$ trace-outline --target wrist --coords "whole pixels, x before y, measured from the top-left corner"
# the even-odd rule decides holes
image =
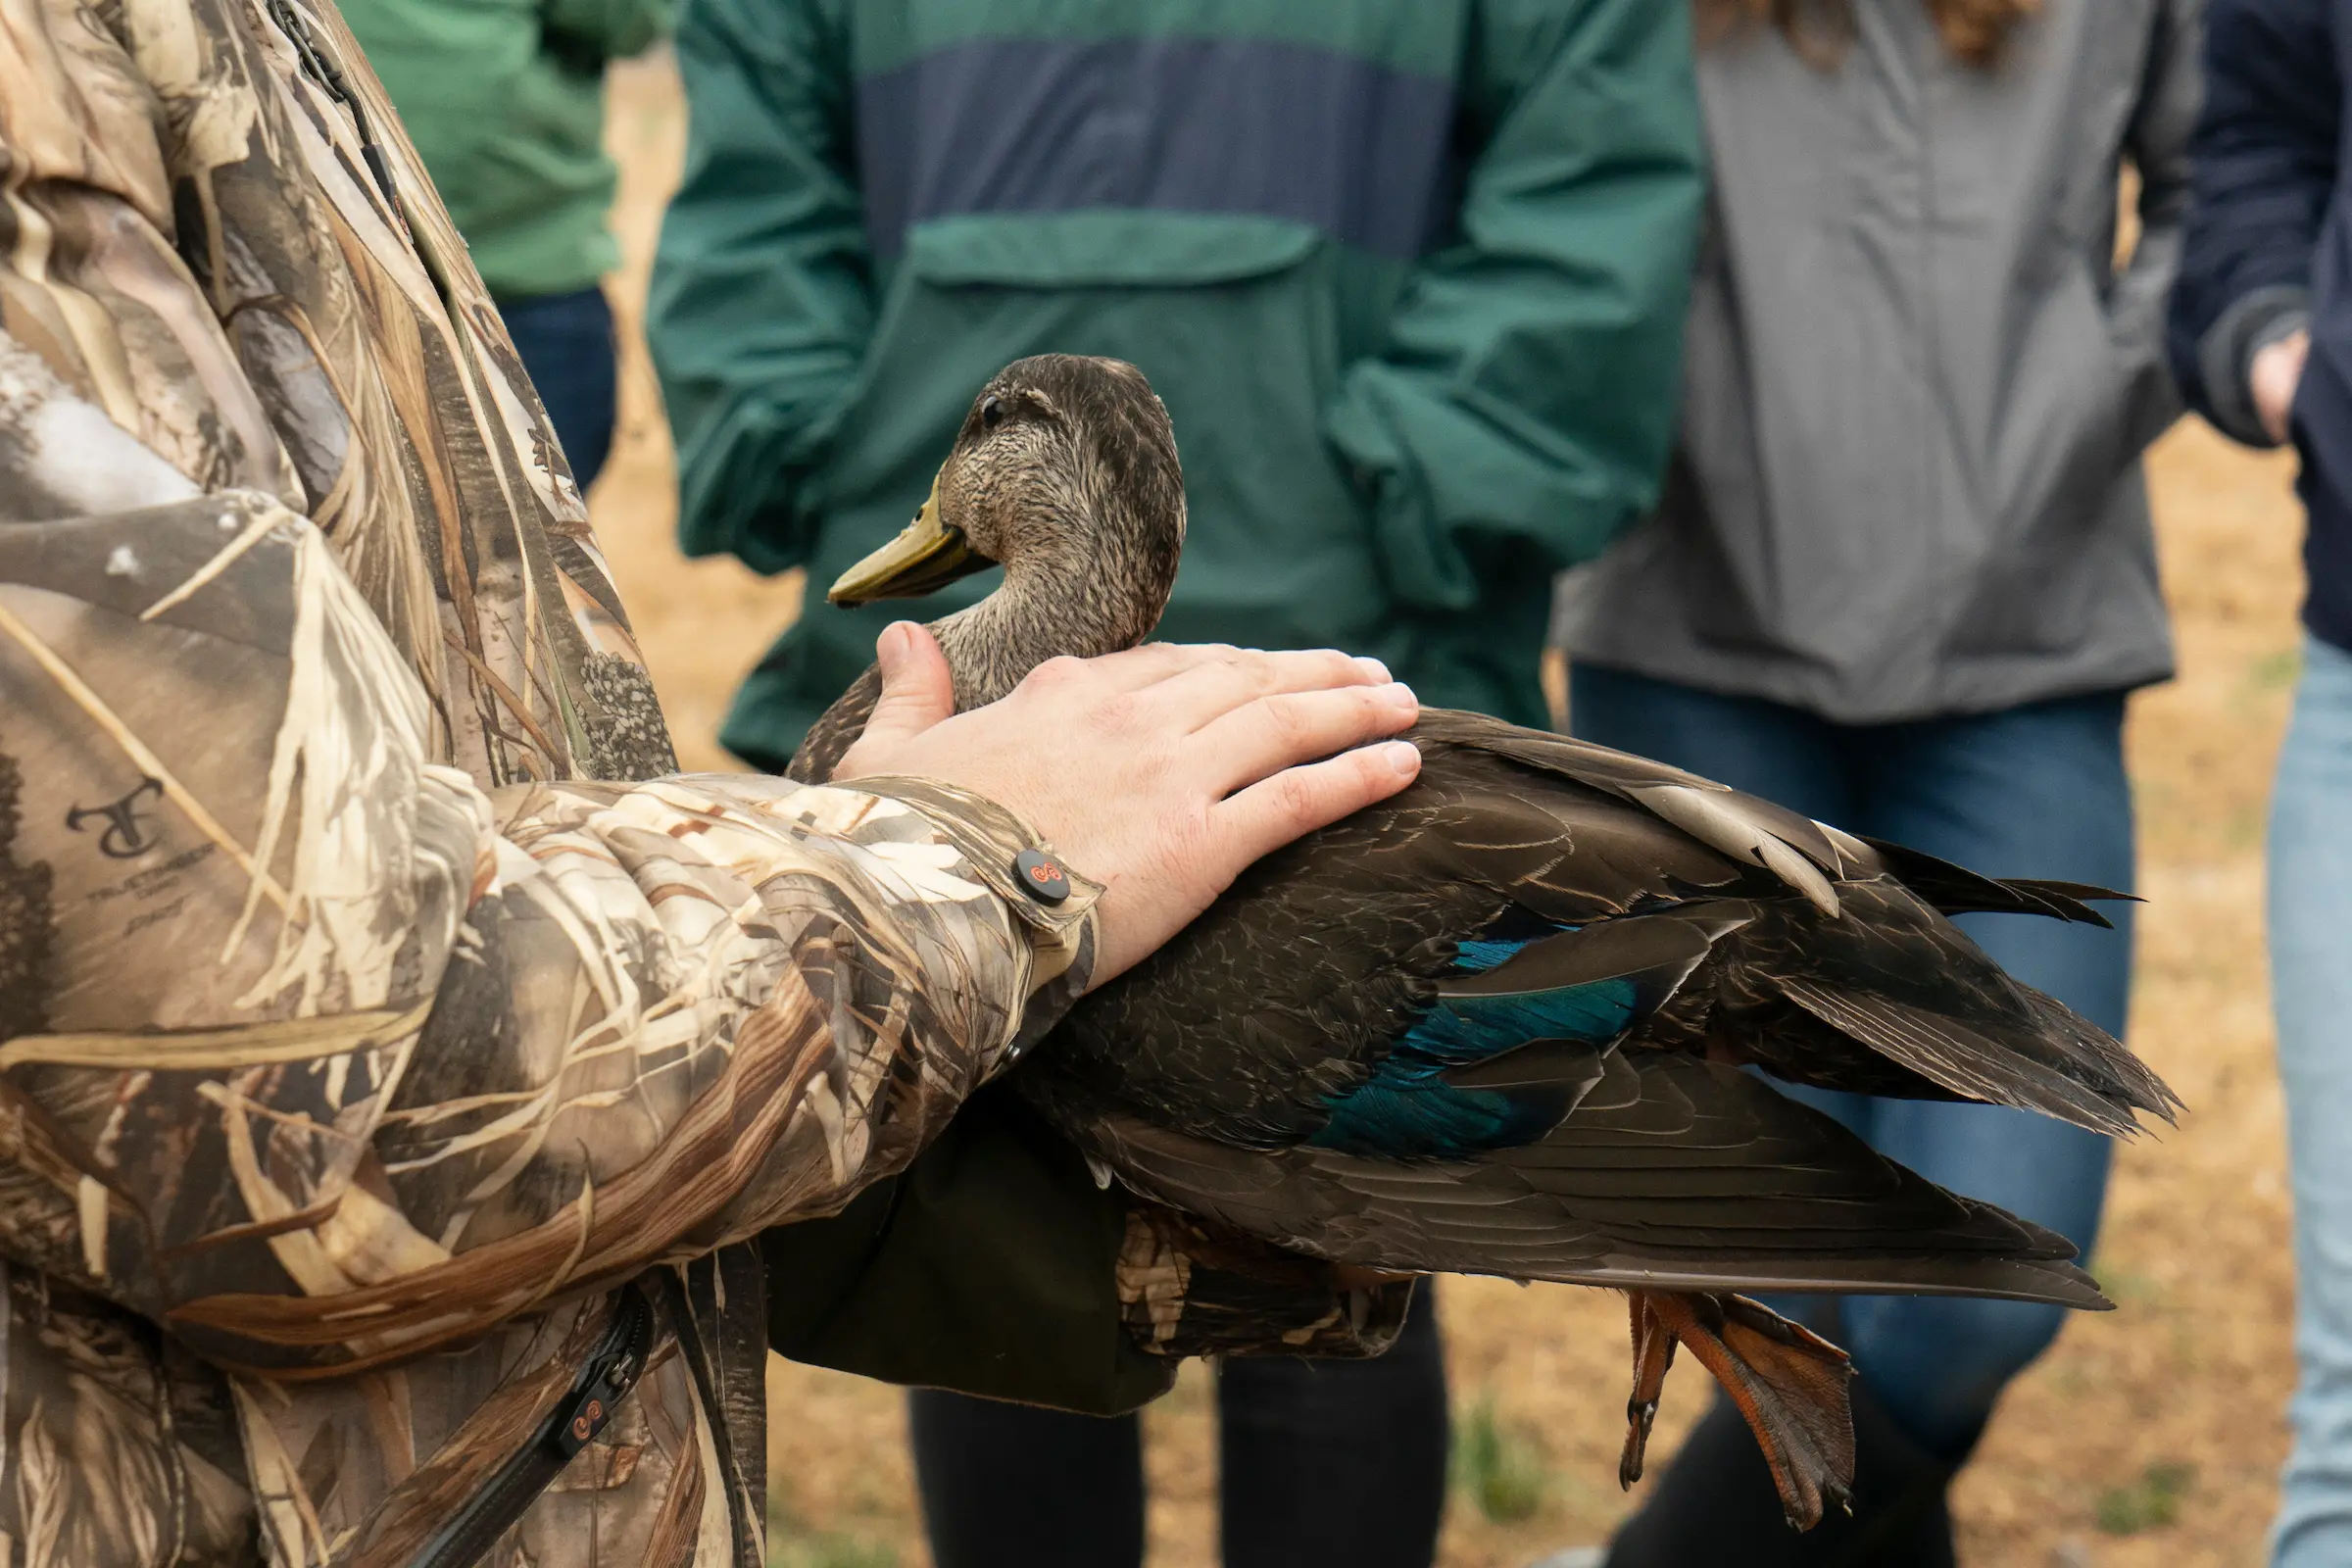
[[[2227,435],[2245,444],[2266,447],[2276,444],[2265,426],[2257,404],[2252,378],[2255,356],[2308,326],[2311,295],[2306,288],[2282,285],[2253,290],[2230,305],[2207,331],[2199,346],[2197,368],[2212,422]]]
[[[1008,912],[1010,930],[1024,943],[1028,958],[1014,1032],[987,1067],[992,1074],[1009,1064],[1054,1025],[1091,984],[1101,954],[1099,904],[1103,887],[1069,867],[1037,830],[1017,813],[975,792],[932,779],[873,775],[838,787],[893,798],[920,812],[960,856],[962,873],[997,895]]]

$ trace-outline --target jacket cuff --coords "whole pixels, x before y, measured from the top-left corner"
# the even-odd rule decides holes
[[[1362,368],[1348,378],[1342,396],[1324,412],[1324,431],[1367,514],[1374,545],[1389,591],[1398,604],[1419,611],[1464,611],[1477,607],[1480,586],[1468,563],[1438,524],[1440,503],[1429,475],[1397,431],[1418,413],[1424,426],[1440,421],[1440,410],[1397,408],[1398,396],[1379,378],[1376,368]]]
[[[1127,1331],[1140,1348],[1164,1357],[1268,1354],[1365,1359],[1382,1354],[1395,1343],[1409,1307],[1415,1281],[1408,1278],[1356,1287],[1341,1283],[1338,1266],[1220,1229],[1156,1203],[1134,1198],[1128,1210],[1126,1236],[1115,1274]]]
[[[2259,288],[2237,299],[2218,318],[2199,342],[2197,367],[2212,422],[2230,438],[2252,447],[2269,448],[2278,445],[2265,429],[2256,409],[2249,377],[2253,359],[2260,350],[2309,325],[2311,297],[2309,289],[2289,284]]]
[[[931,820],[964,859],[971,875],[1001,898],[1028,939],[1034,959],[1020,1023],[1007,1050],[990,1067],[992,1073],[1009,1065],[1054,1027],[1087,990],[1100,954],[1098,905],[1103,887],[1069,868],[1033,828],[1008,809],[977,794],[934,780],[906,777],[864,777],[841,787],[900,800]],[[1066,890],[1055,900],[1054,873]]]

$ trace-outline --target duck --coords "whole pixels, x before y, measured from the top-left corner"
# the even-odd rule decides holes
[[[2114,1137],[2177,1116],[2178,1097],[2116,1039],[2002,971],[1949,917],[1983,909],[2107,925],[2093,904],[2121,895],[2068,881],[1986,878],[1926,854],[1853,834],[1665,764],[1474,713],[1425,708],[1407,738],[1424,756],[1414,784],[1256,862],[1207,910],[1141,964],[1085,997],[1011,1072],[1023,1098],[1108,1181],[1213,1229],[1386,1277],[1463,1273],[1618,1289],[1629,1298],[1635,1373],[1619,1480],[1638,1480],[1664,1377],[1679,1346],[1714,1373],[1758,1438],[1792,1527],[1807,1528],[1848,1495],[1853,1459],[1844,1353],[1746,1293],[1939,1293],[2108,1308],[2065,1238],[1911,1173],[1770,1082],[1906,1098],[1973,1101],[2040,1112]],[[995,591],[932,624],[963,710],[1000,700],[1047,659],[1113,654],[1149,639],[1172,591],[1186,531],[1184,484],[1173,425],[1142,370],[1117,360],[1047,354],[1014,362],[979,390],[916,518],[830,586],[839,606],[916,596],[998,566]],[[870,668],[810,727],[790,773],[821,783],[861,732],[882,689]]]

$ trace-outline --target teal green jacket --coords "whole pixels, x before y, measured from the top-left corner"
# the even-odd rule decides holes
[[[505,301],[591,288],[618,260],[606,220],[617,174],[603,149],[603,78],[606,62],[638,54],[658,40],[672,21],[675,0],[348,0],[341,12],[380,78],[493,295]]]
[[[753,763],[781,767],[808,722],[869,663],[876,632],[895,613],[938,614],[988,590],[988,577],[918,606],[842,612],[821,604],[823,585],[913,514],[975,390],[1008,360],[1046,350],[1120,357],[1143,368],[1170,410],[1185,463],[1191,534],[1161,637],[1275,648],[1331,645],[1383,657],[1430,702],[1544,722],[1538,668],[1553,570],[1592,556],[1651,502],[1674,427],[1681,334],[1704,183],[1686,4],[1678,0],[685,0],[676,45],[693,120],[684,182],[665,220],[649,306],[650,334],[679,450],[682,542],[690,555],[731,551],[757,569],[809,568],[810,607],[746,682],[721,738]]]

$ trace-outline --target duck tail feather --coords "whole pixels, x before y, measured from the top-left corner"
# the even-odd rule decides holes
[[[2180,1102],[2169,1087],[2124,1047],[2055,1001],[2018,985],[2033,1023],[2025,1042],[1992,1038],[1961,1020],[1875,995],[1797,976],[1783,976],[1778,991],[1807,1012],[1898,1064],[1966,1099],[2040,1112],[2107,1136],[2129,1137],[2140,1130],[2134,1112],[2147,1111],[2172,1123]]]
[[[2102,886],[2060,879],[2033,878],[2001,879],[2001,885],[2066,906],[2082,906],[2085,901],[2141,904],[2147,902],[2139,895]],[[2112,923],[2097,911],[2084,909],[2082,913],[2070,912],[2068,917],[2082,923],[2093,923],[2112,928]],[[2082,918],[2085,913],[2093,917],[2086,921]]]
[[[1998,879],[1984,876],[1948,860],[1888,841],[1862,836],[1857,840],[1877,856],[1886,872],[1944,915],[1972,912],[2003,912],[2024,913],[2111,928],[2112,922],[2085,901],[2132,901],[2132,896],[2089,884],[2035,878]]]
[[[2017,986],[2045,1037],[2059,1036],[2068,1040],[2078,1052],[2095,1059],[2109,1086],[2134,1108],[2154,1114],[2169,1125],[2177,1126],[2179,1113],[2187,1106],[2167,1082],[2120,1041],[2052,997],[2021,983]]]

